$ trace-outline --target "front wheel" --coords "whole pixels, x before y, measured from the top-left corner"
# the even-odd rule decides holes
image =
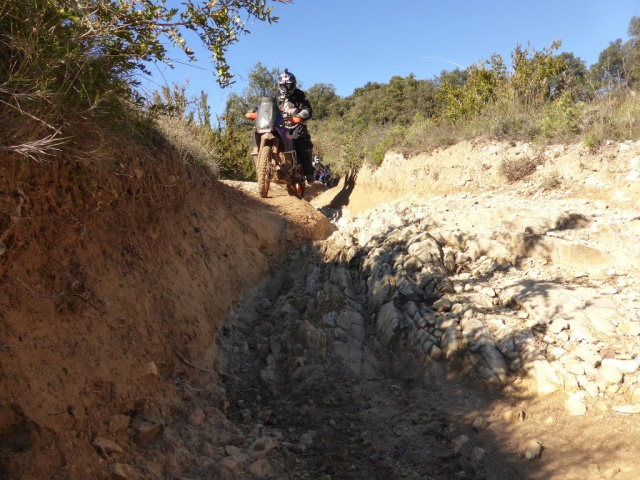
[[[262,198],[267,198],[270,184],[270,166],[271,148],[264,146],[259,152],[257,159],[256,169],[257,173],[258,191]]]
[[[287,190],[290,196],[294,196],[300,199],[304,197],[305,187],[304,180],[301,179],[291,184],[287,184]]]

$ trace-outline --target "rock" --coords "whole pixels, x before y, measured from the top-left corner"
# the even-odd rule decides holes
[[[437,346],[435,344],[431,349],[429,354],[432,359],[436,361],[440,360],[442,358],[443,354],[442,350]]]
[[[598,371],[596,382],[601,389],[605,389],[610,386],[617,385],[621,383],[623,379],[623,375],[622,373],[615,364],[609,364],[601,367]]]
[[[481,462],[485,455],[485,451],[481,448],[479,447],[474,447],[469,456],[469,458],[472,464],[477,464]]]
[[[438,312],[445,312],[450,311],[453,305],[453,303],[448,299],[444,297],[440,299],[433,303],[433,308]]]
[[[243,452],[236,446],[232,445],[228,445],[226,446],[225,447],[225,453],[230,456],[234,456],[239,455]]]
[[[552,321],[548,328],[549,333],[557,334],[561,332],[562,331],[569,329],[569,321],[568,323],[566,319],[559,318]]]
[[[584,375],[585,371],[581,363],[577,360],[569,358],[563,364],[563,368],[568,372],[572,374],[577,376]]]
[[[299,442],[300,444],[305,446],[306,447],[310,447],[313,443],[313,437],[315,433],[316,432],[308,432],[301,435]]]
[[[612,410],[619,413],[632,414],[636,414],[640,413],[640,404],[635,404],[633,405],[627,405],[613,406]]]
[[[395,336],[410,328],[410,325],[400,309],[398,309],[392,301],[383,305],[378,313],[376,324],[376,332],[384,346],[390,346]]]
[[[114,480],[137,480],[141,478],[136,471],[128,464],[115,463],[111,469],[111,478]]]
[[[112,416],[109,420],[109,426],[108,426],[110,433],[114,435],[119,432],[126,429],[129,426],[131,419],[130,417],[126,415],[117,414]]]
[[[141,377],[157,377],[158,375],[158,370],[156,365],[155,362],[151,361],[146,363],[141,366]]]
[[[576,392],[569,397],[564,403],[564,407],[568,414],[572,416],[579,416],[584,415],[587,411],[585,397],[583,392]]]
[[[95,437],[92,444],[97,450],[105,456],[109,456],[113,454],[118,454],[123,453],[123,449],[114,441],[101,437]]]
[[[205,419],[205,415],[202,409],[196,409],[195,411],[191,413],[188,419],[189,424],[195,427],[199,426],[203,423]]]
[[[229,456],[224,458],[218,463],[217,470],[218,476],[213,478],[220,478],[224,479],[231,478],[243,478],[242,471],[243,459],[238,456]]]
[[[618,327],[620,331],[624,334],[628,336],[639,336],[640,334],[640,322],[627,322],[622,324]]]
[[[204,442],[202,446],[202,454],[206,457],[213,458],[215,455],[215,450],[213,446],[208,442]]]
[[[523,450],[524,457],[529,460],[532,460],[540,457],[543,450],[543,446],[537,439],[531,439],[525,443]]]
[[[267,459],[260,459],[250,465],[248,471],[256,478],[265,478],[270,477],[274,475],[274,470],[270,463],[269,463]]]
[[[503,420],[508,423],[512,423],[523,422],[526,417],[526,412],[523,410],[510,410],[505,412],[502,416]]]
[[[637,181],[640,177],[640,172],[636,171],[637,170],[633,170],[629,172],[629,173],[625,179],[625,180],[633,182]]]
[[[452,441],[452,443],[453,449],[455,453],[459,453],[461,449],[469,440],[469,438],[465,435],[461,435]]]
[[[525,367],[527,367],[529,376],[535,381],[538,395],[543,396],[557,391],[561,388],[562,383],[550,362],[543,358],[538,358]]]
[[[132,421],[132,426],[135,432],[135,438],[136,442],[142,445],[145,445],[153,441],[164,433],[164,423],[158,420],[147,418],[145,419],[141,418],[137,418]]]
[[[478,432],[485,430],[489,425],[488,421],[484,418],[479,416],[480,417],[476,417],[472,425],[474,429]]]
[[[247,451],[249,456],[254,459],[261,459],[267,456],[270,451],[278,446],[278,443],[276,439],[271,437],[262,437],[252,442]]]
[[[624,374],[630,374],[634,373],[640,369],[640,364],[635,360],[625,360],[619,359],[607,358],[602,360],[601,364],[601,368],[611,367],[615,369]]]
[[[180,466],[176,455],[172,453],[168,453],[165,457],[165,463],[167,471],[171,474],[175,476],[179,476],[181,472]]]

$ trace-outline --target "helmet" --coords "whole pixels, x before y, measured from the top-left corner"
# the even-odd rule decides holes
[[[285,68],[284,72],[280,74],[279,79],[279,90],[282,95],[287,96],[291,94],[295,90],[296,86],[296,79],[294,74],[290,72]]]
[[[321,161],[320,156],[316,155],[314,158],[314,162],[312,163],[317,164],[321,163]]]

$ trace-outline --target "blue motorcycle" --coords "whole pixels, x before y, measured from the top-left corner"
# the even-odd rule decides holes
[[[260,101],[257,111],[247,112],[246,118],[255,120],[255,126],[253,130],[252,139],[253,148],[251,154],[257,172],[258,192],[263,199],[267,197],[271,181],[286,185],[288,194],[302,199],[305,191],[305,181],[302,165],[298,163],[295,149],[289,131],[283,126],[283,122],[302,123],[301,118],[284,116],[273,97],[263,97]]]

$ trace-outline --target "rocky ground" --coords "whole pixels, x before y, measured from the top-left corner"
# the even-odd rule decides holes
[[[104,409],[104,425],[85,436],[102,468],[100,478],[355,479],[640,479],[640,356],[640,248],[639,143],[613,144],[593,155],[580,146],[547,148],[535,173],[513,184],[500,179],[499,162],[532,154],[529,146],[477,141],[410,159],[389,155],[379,170],[362,170],[356,178],[324,193],[318,185],[308,190],[306,200],[333,221],[333,234],[305,202],[295,202],[276,186],[267,199],[256,199],[253,184],[231,184],[257,214],[245,218],[241,207],[225,217],[229,224],[212,235],[202,217],[198,223],[208,242],[224,236],[237,267],[250,274],[232,224],[238,221],[256,242],[243,241],[257,253],[255,266],[270,273],[236,299],[224,298],[230,306],[208,348],[177,350],[179,363],[147,364],[146,377],[163,386],[164,397]],[[193,292],[192,303],[202,294],[216,295],[210,285],[225,279],[222,273]],[[220,250],[210,245],[203,257],[219,267]],[[270,230],[271,216],[291,222]],[[8,448],[6,429],[0,429],[0,447]],[[269,236],[260,241],[258,223]],[[15,349],[9,336],[1,343]],[[58,473],[54,478],[82,478]],[[13,457],[24,455],[13,445]],[[260,254],[279,261],[267,263]],[[22,418],[32,418],[25,406]],[[278,243],[286,249],[275,254]]]
[[[560,240],[567,251],[584,247],[568,230],[587,229],[593,221],[580,203],[559,205],[542,232],[522,233],[523,248],[528,245],[526,238],[534,237],[536,254],[527,257],[512,237],[516,232],[494,231],[494,236],[460,231],[458,222],[448,222],[450,211],[470,211],[479,199],[462,196],[437,202],[415,199],[392,202],[344,222],[339,230],[316,250],[301,250],[282,267],[277,276],[245,302],[232,318],[229,346],[228,414],[240,429],[244,448],[234,449],[221,465],[231,478],[251,472],[276,478],[563,478],[639,478],[639,448],[633,440],[640,428],[636,413],[640,413],[639,357],[640,302],[635,273],[621,266],[597,265],[607,270],[598,279],[584,272],[590,261],[564,268],[548,259]],[[522,212],[530,208],[540,214],[542,205],[494,196],[484,206],[504,204]],[[566,224],[575,214],[585,223]]]
[[[639,249],[640,219],[633,175],[635,144],[621,182],[608,185],[584,172],[582,181],[549,192],[530,183],[482,191],[408,196],[386,203],[395,193],[381,190],[371,197],[374,175],[389,178],[384,171],[362,173],[366,180],[354,187],[370,194],[352,194],[352,204],[382,204],[351,216],[347,205],[335,205],[338,191],[311,201],[340,227],[328,240],[294,253],[269,281],[247,298],[229,318],[227,409],[243,441],[234,449],[230,437],[217,471],[233,478],[249,474],[265,478],[450,478],[631,479],[640,477],[640,449],[633,440],[640,432],[639,338],[640,330]],[[462,187],[470,181],[463,179],[455,185]]]

